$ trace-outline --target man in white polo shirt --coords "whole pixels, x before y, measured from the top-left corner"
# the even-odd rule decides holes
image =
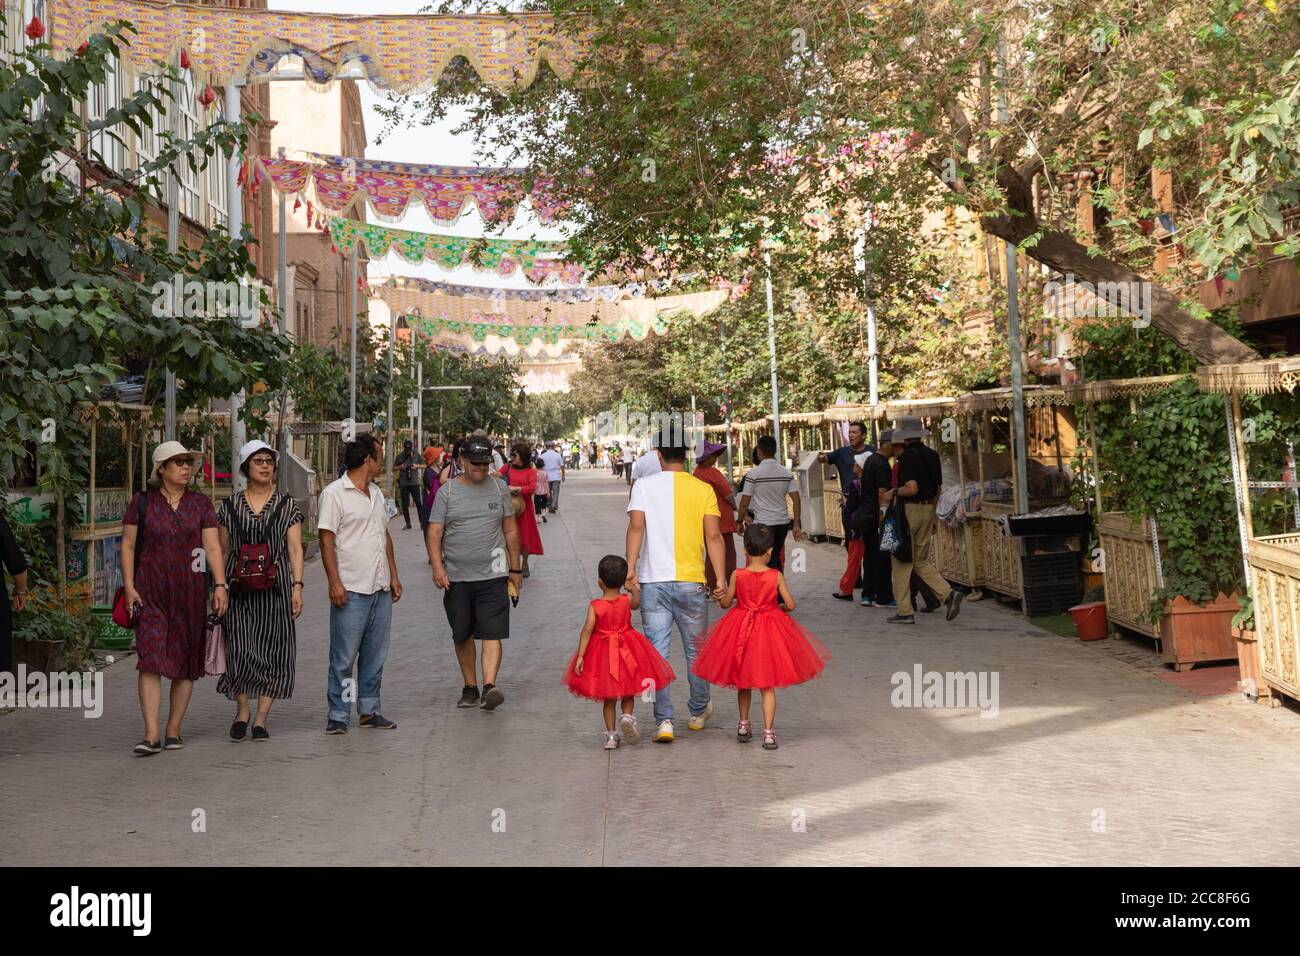
[[[374,481],[384,470],[383,445],[371,435],[362,434],[344,447],[344,475],[321,491],[317,524],[322,561],[328,580],[330,602],[330,646],[327,695],[329,705],[326,734],[347,734],[352,700],[356,700],[361,726],[379,729],[395,729],[397,725],[380,713],[380,687],[389,645],[392,604],[401,599],[402,589],[395,563],[384,495]],[[345,682],[351,683],[354,663],[358,672],[352,695],[345,694]]]
[[[802,538],[798,481],[790,470],[780,465],[776,459],[776,444],[773,436],[761,436],[756,443],[756,455],[759,463],[744,475],[741,489],[742,495],[738,507],[741,523],[739,531],[742,535],[749,524],[757,522],[769,526],[773,532],[773,557],[770,566],[783,572],[783,549],[786,536],[793,530],[795,541]],[[787,496],[792,500],[794,512],[793,520],[787,510],[786,500]],[[752,501],[754,516],[751,521],[747,514]]]

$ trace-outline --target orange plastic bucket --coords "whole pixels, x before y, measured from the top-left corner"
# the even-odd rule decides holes
[[[1105,638],[1107,634],[1107,627],[1106,606],[1104,602],[1094,602],[1079,605],[1069,608],[1081,641],[1090,641]]]

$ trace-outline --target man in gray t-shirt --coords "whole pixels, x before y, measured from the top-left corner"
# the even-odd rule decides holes
[[[444,606],[465,684],[458,706],[494,710],[505,698],[495,683],[502,656],[501,641],[509,637],[510,588],[517,595],[522,586],[520,543],[510,488],[489,473],[493,452],[487,439],[473,437],[465,443],[462,455],[465,473],[441,487],[431,509],[427,539],[434,584],[444,591]],[[474,638],[482,642],[483,693],[478,690]]]

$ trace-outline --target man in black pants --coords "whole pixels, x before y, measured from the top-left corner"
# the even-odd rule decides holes
[[[418,517],[423,517],[423,505],[420,485],[421,479],[419,468],[423,459],[415,454],[412,441],[408,439],[404,441],[403,450],[394,463],[398,473],[398,487],[400,491],[401,507],[406,529],[412,528],[409,510],[410,500],[415,502]]]
[[[772,436],[762,436],[757,441],[755,450],[756,466],[747,472],[742,480],[738,512],[742,517],[742,529],[755,522],[765,524],[772,529],[774,537],[772,567],[783,572],[783,548],[787,534],[792,531],[796,541],[802,538],[798,482],[792,472],[776,460],[776,442]],[[793,502],[793,519],[787,510],[786,496]],[[750,520],[748,508],[752,499],[754,516]]]

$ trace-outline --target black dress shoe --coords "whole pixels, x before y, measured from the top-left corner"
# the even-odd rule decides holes
[[[262,741],[269,740],[270,736],[268,730],[263,726],[254,725],[252,728],[252,739],[255,741]]]
[[[853,594],[842,594],[838,592],[834,592],[832,595],[833,598],[846,601],[850,601],[853,600]]]
[[[235,720],[230,727],[230,737],[236,741],[245,739],[248,726],[248,721],[240,720]]]

